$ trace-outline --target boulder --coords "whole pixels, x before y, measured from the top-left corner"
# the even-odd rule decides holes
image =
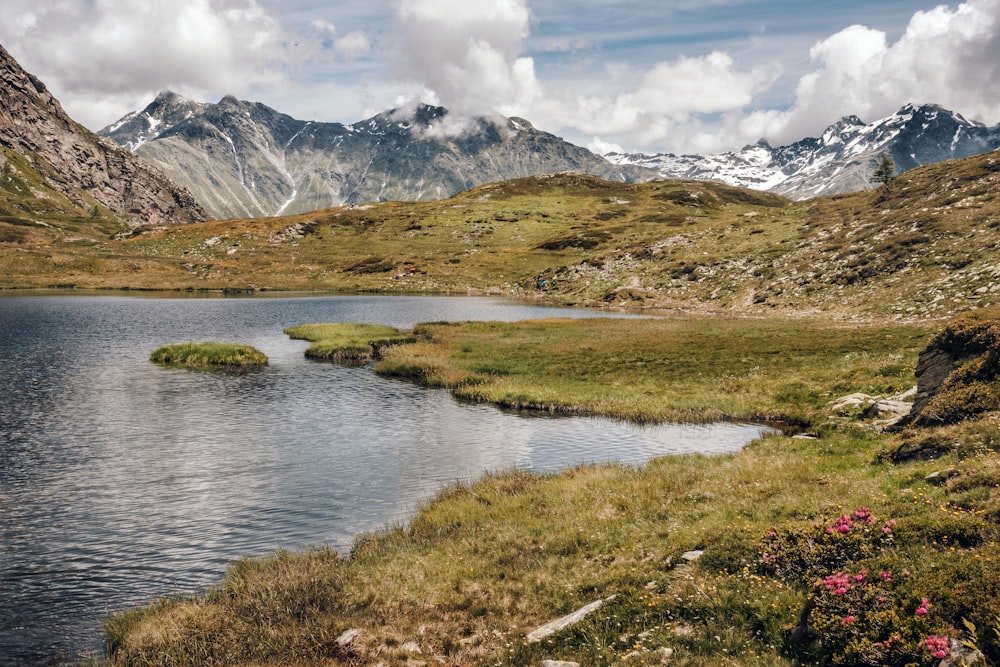
[[[915,372],[918,380],[917,390],[911,413],[896,426],[901,427],[908,424],[929,425],[956,423],[983,413],[1000,409],[1000,309],[992,308],[964,314],[953,319],[930,343],[920,354]]]

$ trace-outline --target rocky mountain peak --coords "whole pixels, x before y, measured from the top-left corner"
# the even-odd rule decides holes
[[[651,180],[656,172],[634,167],[618,167],[582,148],[540,131],[523,119],[454,117],[446,108],[424,104],[389,110],[350,125],[297,120],[259,103],[243,102],[229,95],[216,104],[204,104],[177,122],[158,113],[153,104],[137,114],[159,121],[154,135],[146,125],[132,123],[132,114],[101,132],[176,177],[217,217],[252,217],[300,213],[338,205],[368,201],[440,199],[483,183],[525,176],[577,171],[615,180]]]
[[[26,72],[4,48],[0,45],[0,148],[23,157],[34,173],[33,180],[45,183],[82,211],[100,213],[102,208],[129,226],[166,225],[205,220],[207,215],[190,194],[169,181],[164,175],[128,152],[102,139],[71,119],[41,81]],[[9,159],[4,168],[13,168]]]
[[[608,155],[616,164],[632,164],[656,168],[662,177],[701,178],[720,180],[729,184],[770,191],[796,199],[855,191],[871,187],[870,176],[881,152],[889,153],[900,172],[925,164],[980,154],[1000,148],[1000,125],[988,127],[981,123],[968,121],[959,114],[934,104],[907,104],[890,116],[867,124],[855,115],[845,116],[825,129],[819,137],[803,139],[785,146],[775,147],[764,141],[737,151],[710,155]]]

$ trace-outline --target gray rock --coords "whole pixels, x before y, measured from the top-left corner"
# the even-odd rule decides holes
[[[353,628],[347,630],[337,637],[335,641],[336,644],[341,647],[345,647],[353,643],[362,632],[358,629]]]
[[[419,654],[423,653],[418,643],[412,640],[406,642],[402,644],[400,648],[407,653]]]
[[[682,559],[689,562],[692,562],[699,559],[703,556],[704,552],[703,550],[692,550],[684,553],[681,556]]]
[[[588,615],[616,597],[614,595],[605,599],[595,601],[567,615],[555,620],[551,621],[540,626],[528,634],[526,638],[529,643],[535,643],[554,633],[571,626],[579,622]]]

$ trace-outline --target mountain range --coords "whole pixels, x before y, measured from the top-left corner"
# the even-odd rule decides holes
[[[301,213],[333,206],[374,201],[440,199],[481,184],[524,176],[573,171],[626,182],[655,179],[658,173],[640,166],[613,164],[587,150],[536,128],[521,118],[491,118],[455,119],[444,108],[423,105],[407,110],[390,110],[353,125],[297,120],[263,105],[226,96],[216,104],[198,103],[167,90],[144,109],[130,114],[99,132],[153,164],[191,191],[218,218],[253,217]]]
[[[4,177],[0,183],[0,240],[19,242],[39,235],[50,236],[57,230],[71,237],[97,226],[106,234],[146,226],[157,226],[203,221],[209,216],[191,195],[142,159],[102,138],[73,121],[40,80],[23,70],[14,58],[0,45],[0,170]]]
[[[968,120],[959,114],[935,105],[915,106],[910,103],[891,116],[867,124],[856,116],[847,116],[830,126],[817,138],[806,138],[784,147],[772,147],[765,140],[736,151],[710,155],[640,154],[611,153],[605,156],[615,164],[647,167],[655,170],[664,178],[685,178],[719,180],[728,184],[773,192],[796,200],[861,190],[871,187],[870,177],[879,155],[886,153],[894,162],[898,174],[925,164],[982,154],[1000,147],[1000,124],[991,127]]]

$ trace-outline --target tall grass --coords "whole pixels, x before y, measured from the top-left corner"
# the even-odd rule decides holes
[[[244,345],[209,342],[187,343],[166,345],[154,351],[150,356],[150,361],[164,366],[200,369],[246,368],[267,365],[268,359],[266,355],[252,347]]]

